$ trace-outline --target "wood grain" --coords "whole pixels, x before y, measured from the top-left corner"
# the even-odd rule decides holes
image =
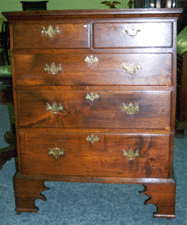
[[[86,99],[87,94],[91,94],[91,91],[70,91],[68,92],[47,90],[45,91],[18,91],[18,122],[20,127],[32,127],[75,128],[159,128],[165,129],[166,127],[170,127],[170,109],[171,93],[163,91],[126,92],[109,92],[95,91],[94,94],[98,94],[99,98],[92,102]],[[129,106],[130,102],[134,105],[139,104],[139,110],[132,115],[127,114],[123,109],[123,103]],[[54,102],[58,105],[62,105],[64,109],[55,114],[46,109],[47,103],[48,103],[52,106]]]
[[[158,177],[163,178],[167,178],[169,169],[169,135],[155,135],[151,134],[147,135],[138,134],[134,135],[116,134],[106,134],[94,133],[94,137],[98,137],[99,140],[92,143],[86,139],[92,135],[89,133],[79,133],[75,134],[69,133],[46,133],[44,134],[36,132],[20,133],[21,147],[21,170],[22,174],[33,175],[63,175],[86,176],[115,176],[131,178],[144,178],[142,177],[154,178]],[[64,149],[65,155],[64,155],[57,159],[54,157],[48,155],[48,150],[57,147],[60,149]],[[128,157],[123,157],[123,150],[129,151],[131,147],[134,152],[138,149],[139,155],[132,160]]]
[[[160,47],[158,46],[167,47],[172,47],[172,24],[171,22],[165,23],[158,23],[150,22],[142,23],[144,22],[139,23],[135,22],[117,23],[112,22],[114,23],[95,23],[94,26],[94,47],[97,48],[118,48],[131,47],[129,48],[136,47],[140,48],[143,47]],[[129,30],[134,29],[134,36],[130,36],[125,32]],[[165,37],[167,34],[167,38]]]
[[[17,85],[48,86],[73,85],[143,85],[171,85],[172,63],[172,54],[56,54],[51,53],[51,54],[15,54],[16,74],[16,81]],[[45,65],[51,66],[53,62],[57,68],[60,64],[61,65],[62,70],[55,75],[52,75],[45,70]],[[129,74],[124,68],[124,67],[128,68],[132,63],[134,67],[140,67],[133,74]],[[91,57],[89,56],[97,57],[98,61],[91,65],[85,61],[86,57]]]
[[[14,178],[15,199],[16,203],[16,209],[15,209],[18,214],[24,211],[25,212],[35,212],[35,214],[38,210],[38,207],[35,206],[35,200],[39,199],[46,200],[45,196],[40,193],[44,191],[49,189],[45,187],[44,182],[43,180],[33,179],[25,179],[21,176],[19,174],[15,174],[17,175]]]
[[[150,198],[145,201],[145,204],[154,204],[157,206],[157,210],[154,214],[154,217],[161,218],[169,218],[167,219],[175,218],[175,195],[176,187],[175,183],[171,182],[172,183],[166,183],[156,184],[150,183],[145,185],[145,190],[141,193],[148,195]]]
[[[89,26],[90,26],[88,23],[84,24],[71,24],[73,23],[66,24],[50,23],[47,22],[40,24],[33,23],[35,24],[17,24],[15,25],[13,30],[14,40],[13,42],[14,48],[69,48],[89,48],[90,44],[89,34],[90,32]],[[59,28],[59,33],[52,37],[47,36],[41,33],[41,32],[44,26],[47,30],[51,24],[51,27],[53,24],[53,29]],[[24,28],[27,27],[27,29]]]
[[[133,9],[131,10],[79,10],[31,12],[8,12],[2,14],[8,18],[10,26],[10,38],[12,58],[13,89],[17,138],[17,146],[19,170],[15,177],[15,189],[16,211],[38,212],[33,202],[39,198],[45,199],[40,193],[45,190],[44,181],[59,181],[82,182],[144,184],[147,188],[144,193],[151,197],[147,202],[155,204],[158,209],[155,217],[175,218],[175,181],[172,177],[173,171],[173,161],[176,93],[176,53],[177,19],[182,9]],[[52,63],[61,64],[62,70],[57,74],[53,76],[44,70],[46,63],[49,67]],[[53,37],[46,36],[41,32],[43,27],[47,28],[51,25],[55,30],[58,26],[59,32]],[[138,106],[133,114],[127,114],[123,109],[124,104]],[[123,69],[131,64],[137,67],[137,71],[130,75]],[[48,153],[55,149],[62,150],[62,155],[56,158]],[[62,106],[58,112],[54,113],[48,109],[55,103]],[[93,56],[99,60],[91,65],[84,58]],[[98,97],[92,102],[86,96],[92,94]],[[135,156],[131,158],[127,156],[128,151],[137,152]],[[98,138],[92,144],[87,138],[93,136]]]

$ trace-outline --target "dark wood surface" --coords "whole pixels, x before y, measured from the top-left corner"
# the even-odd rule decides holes
[[[186,92],[187,88],[187,52],[186,52],[183,57],[183,63],[182,72],[182,76],[181,85],[182,83],[181,90],[181,108],[180,121],[182,121],[187,124],[187,90]]]
[[[95,23],[93,31],[94,33],[94,48],[118,48],[131,47],[129,48],[136,47],[140,48],[143,47],[172,47],[172,35],[173,31],[171,22],[164,23],[148,22],[142,22],[140,23],[136,22],[129,22],[119,23]],[[137,32],[137,35],[132,37],[130,31],[133,34]],[[167,34],[167,38],[163,37]],[[129,30],[129,35],[128,33]]]
[[[63,89],[59,91],[52,90],[32,91],[19,91],[17,95],[18,103],[18,123],[20,127],[37,127],[80,128],[151,128],[164,129],[170,127],[170,122],[171,92],[167,91],[161,91],[158,89],[155,91],[143,91],[136,88],[136,92],[128,92],[124,89],[118,92],[113,87],[113,91],[111,91],[109,86],[107,91],[96,90],[92,91],[92,89],[88,91],[63,91]],[[135,108],[137,104],[140,109],[132,114],[132,115],[123,110],[123,103],[128,107],[131,102]],[[62,105],[63,109],[55,113],[46,109],[48,103],[51,107],[55,102],[58,106]],[[87,94],[92,94],[90,93],[96,94],[100,97],[94,100],[93,102],[86,98]]]
[[[4,13],[10,23],[11,45],[13,73],[13,83],[18,150],[18,172],[15,177],[16,211],[20,212],[24,211],[37,212],[34,202],[37,198],[41,198],[40,194],[44,189],[43,184],[45,180],[53,180],[110,183],[139,183],[147,185],[147,193],[158,208],[157,212],[154,216],[159,217],[174,218],[175,181],[172,177],[175,118],[176,88],[176,34],[177,25],[176,21],[181,11],[180,9],[142,9],[138,10],[86,10],[30,12],[14,12]],[[61,66],[61,71],[54,75],[49,74],[46,70],[46,65],[53,64]],[[50,24],[55,30],[58,26],[59,30],[54,37],[44,36],[43,27],[48,28]],[[132,64],[130,71],[134,70],[132,74],[120,67],[123,63]],[[61,107],[55,114],[48,109],[55,103]],[[124,110],[124,104],[131,107],[133,113],[129,114]],[[89,100],[86,96],[98,94],[94,101]],[[92,143],[87,140],[88,136],[98,138]],[[87,57],[92,59],[97,57],[96,62],[88,63]],[[57,158],[50,154],[54,151],[57,153]]]
[[[4,139],[7,144],[9,144],[9,146],[0,149],[0,169],[2,169],[2,166],[9,160],[17,156],[16,143],[15,128],[14,124],[12,124],[11,129],[11,131],[5,133],[7,134],[4,135]],[[13,100],[12,85],[12,79],[10,75],[9,77],[1,75],[0,80],[3,83],[6,88],[0,91],[0,104],[9,106],[13,104]]]
[[[182,56],[181,57],[182,63],[182,67],[180,67],[181,73],[180,72],[178,79],[179,77],[180,83],[179,81],[180,88],[178,88],[178,105],[177,118],[179,122],[176,127],[176,136],[182,138],[180,137],[184,137],[185,133],[185,131],[187,128],[187,95],[186,91],[187,87],[187,52]],[[179,1],[179,5],[182,9],[183,7],[183,13],[180,15],[178,23],[178,33],[182,31],[187,25],[187,1],[181,0]],[[179,62],[180,63],[181,63],[180,59]]]
[[[146,136],[141,134],[132,135],[126,134],[78,133],[48,133],[42,134],[38,132],[32,133],[24,133],[20,132],[20,140],[21,170],[22,174],[33,175],[63,175],[88,176],[91,174],[94,176],[112,176],[132,178],[142,178],[146,177],[161,178],[167,178],[169,170],[169,143],[170,135],[158,135],[150,134]],[[56,146],[60,149],[64,149],[65,154],[57,158],[48,155],[49,148],[54,149]],[[139,156],[131,158],[127,156],[123,156],[123,149],[128,153],[131,148],[135,153],[138,149]],[[98,140],[92,143],[86,138],[93,136],[98,138]],[[162,160],[162,165],[159,164]]]
[[[179,96],[180,94],[179,107],[178,111],[179,115],[179,125],[178,123],[176,131],[177,133],[177,137],[184,137],[185,134],[184,133],[187,128],[187,90],[186,92],[187,88],[187,51],[182,57],[182,67],[181,80],[180,87],[181,85]]]
[[[172,53],[154,54],[103,54],[92,54],[88,53],[78,54],[72,54],[15,54],[16,74],[16,83],[18,86],[29,85],[56,86],[69,85],[73,86],[82,85],[129,85],[155,85],[170,86],[172,81],[171,77],[172,67]],[[61,70],[54,75],[45,70],[46,64],[50,67],[55,62],[55,67],[61,66]],[[131,74],[123,68],[129,67],[133,61],[133,66],[138,66],[137,71]],[[91,66],[85,59],[90,56],[97,57],[98,62],[94,62]]]
[[[7,147],[1,148],[0,151],[0,169],[2,169],[2,167],[7,161],[12,159],[13,158],[17,156],[16,139],[16,135],[14,123],[13,125],[12,123],[11,130],[5,133],[4,138],[6,143],[10,145]]]
[[[11,91],[0,91],[0,103],[6,105],[12,105],[13,103],[13,95]]]
[[[48,190],[48,188],[46,188],[44,184],[44,180],[40,179],[41,180],[35,179],[25,179],[17,174],[14,179],[14,187],[15,195],[16,207],[16,211],[18,214],[24,211],[25,212],[36,212],[38,211],[38,207],[35,206],[35,199],[41,199],[45,201],[47,199],[40,193],[46,190]]]
[[[43,20],[47,22],[49,22],[49,20],[53,20],[55,23],[54,19],[55,17],[55,20],[59,21],[59,19],[63,19],[63,20],[67,18],[69,19],[82,18],[86,18],[86,19],[90,18],[90,17],[95,19],[100,18],[123,18],[127,19],[132,18],[138,19],[136,18],[145,18],[149,17],[154,19],[156,16],[156,19],[161,18],[173,18],[178,19],[178,18],[182,12],[182,9],[172,8],[158,8],[160,9],[152,8],[141,8],[139,9],[127,9],[99,10],[55,10],[35,11],[31,11],[23,12],[25,11],[7,12],[3,12],[3,14],[8,20],[12,22],[15,21],[30,21],[34,20],[36,21]]]
[[[171,183],[153,184],[154,183],[146,184],[145,186],[145,190],[141,193],[148,195],[150,198],[145,201],[145,204],[154,204],[157,206],[157,210],[154,214],[154,217],[161,218],[165,217],[168,218],[175,218],[175,200],[176,184],[172,182]]]
[[[59,28],[59,33],[52,38],[49,37],[44,34],[41,35],[41,24],[27,24],[23,23],[25,24],[19,24],[14,26],[14,48],[69,48],[89,48],[90,42],[89,35],[90,31],[89,27],[91,26],[88,24],[80,23],[76,24],[72,23],[68,24],[61,24],[55,23],[53,26],[54,29]],[[44,23],[42,27],[48,28],[51,24],[52,23]],[[25,29],[24,30],[25,26],[29,27]]]
[[[167,219],[175,218],[175,197],[176,185],[174,179],[165,179],[147,178],[141,179],[143,178],[135,178],[113,177],[98,177],[76,176],[41,176],[25,176],[18,173],[14,176],[15,187],[16,211],[19,214],[24,211],[25,212],[38,212],[39,208],[35,206],[35,200],[38,199],[46,200],[45,196],[41,192],[49,189],[44,184],[45,181],[51,181],[80,182],[103,183],[112,183],[135,184],[143,184],[146,188],[140,193],[149,196],[149,197],[144,204],[156,204],[157,208],[156,212],[152,215],[157,218],[169,218]]]

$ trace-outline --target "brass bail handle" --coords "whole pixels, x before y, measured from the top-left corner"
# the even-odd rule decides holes
[[[122,110],[126,112],[127,114],[132,115],[139,111],[139,105],[138,104],[134,105],[133,104],[131,101],[129,105],[126,105],[124,102],[123,105]]]
[[[121,64],[123,70],[125,70],[128,74],[132,75],[136,73],[136,71],[140,69],[140,66],[138,65],[134,66],[133,63],[130,63],[128,66],[124,63]]]
[[[134,25],[132,25],[128,27],[126,25],[125,28],[123,31],[124,33],[131,37],[133,37],[137,35],[141,30],[140,29],[136,29]]]
[[[87,56],[85,59],[85,63],[86,62],[91,65],[94,63],[97,63],[99,61],[97,57],[94,57],[92,54],[91,56]]]
[[[92,144],[97,141],[99,141],[99,137],[95,136],[94,136],[92,133],[90,137],[89,135],[86,139],[88,141],[92,143],[90,144]]]
[[[127,157],[129,161],[130,160],[131,161],[135,159],[135,157],[139,157],[139,150],[137,150],[134,152],[131,147],[129,150],[130,151],[123,150],[123,154],[122,152],[123,157]]]
[[[86,95],[85,99],[90,100],[91,102],[95,102],[93,101],[99,98],[99,96],[96,92],[95,94],[91,92],[91,93]]]
[[[41,32],[41,34],[45,34],[44,35],[49,37],[52,38],[57,34],[61,32],[60,31],[57,25],[56,29],[55,27],[54,29],[52,25],[51,25],[47,28],[46,29],[43,25]]]
[[[65,154],[64,149],[60,149],[56,147],[57,148],[51,148],[53,149],[49,148],[48,153],[49,156],[52,156],[56,158],[57,159],[61,157],[59,156],[64,156]]]
[[[63,110],[63,108],[62,104],[58,105],[58,104],[54,102],[51,106],[48,102],[46,108],[46,110],[47,110],[55,114],[56,114],[61,111]]]
[[[57,74],[62,71],[62,64],[60,64],[57,66],[56,67],[55,63],[50,64],[52,65],[45,64],[44,71],[48,72],[49,74],[53,76]]]

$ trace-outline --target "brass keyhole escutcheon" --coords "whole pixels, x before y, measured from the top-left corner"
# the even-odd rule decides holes
[[[139,150],[136,150],[135,153],[132,149],[131,147],[130,150],[128,152],[125,150],[123,150],[123,155],[122,153],[123,157],[127,157],[129,161],[130,160],[131,161],[135,159],[135,157],[139,157]]]
[[[137,104],[134,106],[132,102],[128,105],[127,106],[124,102],[123,105],[122,110],[126,112],[127,114],[132,115],[139,111],[139,105]]]
[[[48,155],[51,156],[55,157],[57,159],[61,156],[63,156],[65,154],[64,149],[60,149],[56,147],[57,148],[50,149],[52,148],[49,148]]]

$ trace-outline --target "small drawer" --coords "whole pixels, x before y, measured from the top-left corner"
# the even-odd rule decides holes
[[[165,129],[166,127],[170,127],[171,92],[167,91],[138,91],[138,88],[135,92],[119,91],[110,91],[109,86],[107,91],[97,91],[96,89],[87,91],[86,90],[82,91],[45,90],[37,91],[18,91],[18,123],[20,127],[34,127],[79,128],[156,128]]]
[[[15,54],[16,80],[16,85],[37,85],[50,86],[73,85],[158,85],[171,85],[172,69],[172,54],[166,54],[76,54],[72,55],[68,54]]]
[[[142,22],[136,23],[132,23],[94,23],[94,48],[123,48],[138,47],[138,48],[142,47],[146,48],[151,47],[172,47],[172,37],[173,33],[172,24],[171,22],[162,23],[164,22],[158,23],[150,22],[146,23]]]
[[[19,133],[20,141],[21,173],[28,175],[61,175],[84,176],[112,176],[132,178],[167,178],[169,170],[169,135],[159,135],[151,134],[147,135],[137,134],[113,134],[91,133],[51,133],[27,132],[25,133]]]
[[[90,41],[89,37],[90,31],[90,25],[85,23],[85,24],[80,23],[64,24],[52,24],[44,23],[42,24],[18,24],[14,25],[13,30],[14,39],[13,42],[13,47],[16,48],[20,49],[25,48],[35,48],[39,49],[46,48],[44,49],[57,48],[90,48]]]

